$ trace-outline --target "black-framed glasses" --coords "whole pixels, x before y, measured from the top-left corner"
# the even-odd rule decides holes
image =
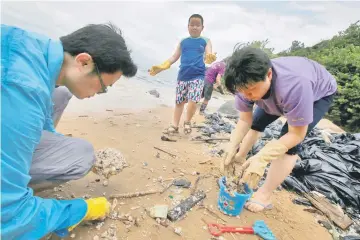
[[[104,83],[98,68],[96,64],[94,63],[97,75],[98,75],[102,90],[101,92],[98,92],[98,94],[106,93],[108,91],[107,88],[107,87]]]

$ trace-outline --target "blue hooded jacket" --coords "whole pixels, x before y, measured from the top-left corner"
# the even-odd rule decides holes
[[[26,31],[16,27],[1,25],[1,163],[1,239],[27,239],[39,239],[51,232],[58,231],[63,231],[82,220],[87,210],[87,203],[82,199],[67,200],[45,199],[33,195],[33,190],[27,187],[31,177],[29,173],[35,148],[39,142],[43,129],[55,132],[51,116],[53,107],[52,94],[62,66],[64,54],[61,42],[52,40],[44,36]]]

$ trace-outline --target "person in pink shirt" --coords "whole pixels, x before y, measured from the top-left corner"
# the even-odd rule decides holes
[[[202,104],[200,108],[200,114],[203,114],[211,98],[213,90],[217,88],[218,88],[223,95],[223,91],[221,85],[221,79],[223,76],[225,71],[227,58],[221,61],[213,63],[209,68],[207,68],[205,75],[205,82],[203,90],[202,96],[204,99]]]

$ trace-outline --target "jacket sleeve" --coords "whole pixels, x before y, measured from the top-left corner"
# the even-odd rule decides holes
[[[33,190],[27,187],[30,179],[29,172],[32,160],[33,153],[40,140],[42,130],[46,122],[47,105],[51,98],[48,93],[35,86],[37,81],[31,81],[27,76],[11,74],[1,79],[1,89],[2,97],[1,106],[2,110],[1,125],[1,196],[1,239],[40,239],[48,233],[66,228],[79,222],[84,216],[87,210],[86,202],[82,199],[66,200],[45,199],[33,196]]]

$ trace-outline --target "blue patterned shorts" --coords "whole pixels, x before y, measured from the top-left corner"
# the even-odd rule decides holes
[[[201,78],[190,81],[178,81],[176,89],[176,104],[179,104],[184,102],[188,102],[189,100],[197,103],[200,102],[202,93],[204,86],[204,79]]]

